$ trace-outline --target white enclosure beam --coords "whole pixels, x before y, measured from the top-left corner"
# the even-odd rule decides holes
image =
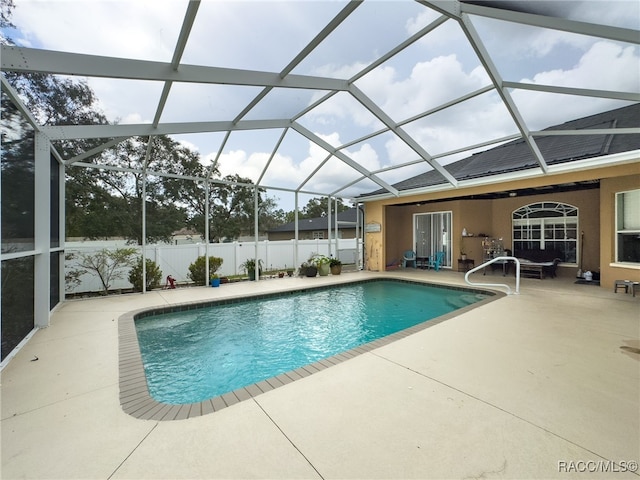
[[[508,90],[502,87],[503,81],[493,61],[473,24],[466,13],[462,17],[459,23],[471,46],[474,50],[488,75],[495,86],[504,104],[529,148],[533,156],[536,160],[544,173],[547,173],[548,167],[544,158],[533,138],[530,133],[525,121],[519,111]]]
[[[600,25],[545,15],[519,12],[503,8],[493,8],[471,3],[464,2],[460,2],[460,6],[461,12],[516,23],[538,27],[556,30],[629,43],[636,44],[640,43],[640,38],[637,31],[624,28],[604,25]],[[546,2],[521,2],[526,8],[526,4],[530,3],[534,5],[537,3],[543,4]],[[441,4],[444,2],[433,2],[427,1],[423,3],[436,3]]]
[[[635,44],[640,43],[640,38],[637,31],[630,29],[605,25],[601,25],[567,19],[548,15],[518,11],[509,9],[508,2],[504,2],[504,8],[489,7],[478,2],[461,2],[457,0],[416,0],[420,3],[453,18],[461,18],[464,13],[514,23],[584,35]],[[518,5],[520,9],[540,10],[540,6],[545,11],[545,4],[552,5],[552,2],[519,1],[511,3]],[[493,2],[499,6],[501,2]]]
[[[300,52],[292,60],[279,74],[280,78],[284,78],[301,62],[328,36],[361,4],[361,0],[351,0]],[[273,88],[273,86],[267,86],[239,113],[233,121],[234,124],[238,122],[266,96]]]
[[[64,161],[64,165],[69,165],[73,163],[78,162],[97,154],[107,149],[120,143],[130,137],[117,137],[96,147],[92,149],[82,153]]]
[[[447,21],[448,17],[443,15],[438,18],[426,26],[392,49],[349,79],[349,83],[353,83],[362,77],[387,61],[423,37],[427,34]]]
[[[31,127],[36,131],[40,131],[40,126],[34,116],[24,104],[20,98],[18,92],[11,86],[3,75],[0,75],[0,82],[1,88],[6,94],[11,101],[25,118]]]
[[[534,84],[518,82],[503,81],[502,86],[506,88],[522,89],[549,93],[573,95],[631,101],[636,102],[640,102],[640,93],[625,92],[601,90],[577,88]]]
[[[187,42],[200,5],[200,0],[190,0],[187,9],[176,45],[171,63],[173,70],[177,72]],[[153,121],[153,125],[157,126],[159,122],[171,89],[173,81],[166,81],[163,88]]]
[[[34,257],[34,327],[43,328],[49,326],[50,303],[50,263],[51,231],[50,227],[51,181],[50,143],[48,138],[40,132],[36,132],[34,151],[35,156],[34,203],[36,207],[34,213],[34,249],[37,253]]]
[[[351,85],[350,92],[361,104],[382,122],[397,136],[414,151],[426,162],[431,166],[448,182],[455,186],[457,185],[457,180],[441,165],[437,161],[433,160],[432,156],[414,139],[401,128],[397,126],[393,120],[379,107],[372,101],[360,90],[355,85]]]
[[[640,128],[584,128],[586,129],[568,130],[552,130],[532,131],[530,135],[537,136],[572,136],[576,135],[580,136],[601,135],[640,134]]]
[[[334,155],[331,153],[329,153],[315,168],[312,172],[310,172],[304,180],[303,180],[299,186],[299,188],[301,188],[309,182],[315,175],[328,161]]]
[[[433,108],[419,114],[396,123],[396,126],[402,126],[412,122],[443,110],[490,91],[494,90],[494,85],[489,85],[464,95]],[[356,144],[390,131],[388,126],[341,145],[338,149],[342,150]],[[432,155],[432,158],[437,158],[437,155]]]
[[[275,146],[271,153],[269,158],[264,167],[256,183],[259,185],[264,177],[271,163],[287,133],[289,129],[284,129]]]
[[[143,165],[142,176],[142,198],[141,213],[142,211],[141,220],[141,239],[142,261],[142,292],[146,293],[146,227],[147,223],[146,218],[147,209],[146,211],[147,181],[148,166],[153,148],[153,137],[149,136]]]
[[[393,194],[397,193],[397,189],[373,174],[365,168],[340,151],[336,149],[327,142],[321,138],[298,123],[293,123],[292,128],[310,140],[326,150],[351,167],[380,186]]]
[[[126,136],[140,136],[197,133],[220,132],[239,130],[253,130],[286,128],[290,126],[290,121],[277,119],[275,120],[244,120],[235,125],[231,122],[227,121],[201,122],[169,123],[162,123],[155,127],[150,124],[95,125],[51,126],[45,126],[40,129],[52,140],[65,140],[89,138],[106,138]]]
[[[8,71],[70,75],[103,78],[208,84],[223,84],[243,86],[265,86],[322,90],[347,90],[347,80],[301,75],[288,75],[282,79],[279,73],[193,65],[181,65],[177,72],[170,63],[72,53],[2,45],[1,50],[1,70]]]

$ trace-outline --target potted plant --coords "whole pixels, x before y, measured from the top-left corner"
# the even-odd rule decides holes
[[[244,269],[247,273],[249,280],[255,280],[257,273],[258,279],[261,274],[263,264],[261,259],[255,260],[257,259],[248,259],[239,266]],[[257,270],[256,268],[257,265]]]
[[[221,281],[220,277],[216,274],[212,274],[211,276],[210,274],[210,285],[213,287],[219,287],[221,283]]]
[[[341,272],[342,267],[342,263],[339,259],[335,258],[331,258],[330,262],[329,262],[331,274],[334,275],[339,275]]]
[[[324,255],[317,254],[312,257],[312,263],[316,266],[318,270],[318,274],[321,276],[328,276],[330,269],[330,265],[331,258]]]
[[[302,263],[300,269],[300,276],[312,277],[316,276],[318,272],[318,268],[311,261],[307,261],[307,262]]]

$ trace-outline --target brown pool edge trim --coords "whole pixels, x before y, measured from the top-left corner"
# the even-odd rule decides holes
[[[461,290],[476,294],[486,294],[487,298],[387,336],[359,346],[313,363],[201,402],[177,405],[159,402],[150,395],[141,355],[135,324],[136,317],[146,316],[151,312],[166,311],[170,309],[189,309],[208,304],[222,303],[208,301],[192,302],[172,305],[168,307],[149,307],[129,312],[119,317],[118,324],[119,350],[119,398],[123,411],[137,419],[159,421],[180,420],[197,417],[215,412],[245,400],[250,399],[333,366],[421,331],[506,296],[503,292],[409,280],[381,278],[337,284],[332,286],[343,286],[379,280],[391,280],[428,286]],[[245,296],[243,300],[264,297],[265,295]],[[276,296],[280,293],[290,292],[274,292],[266,296]],[[302,288],[298,291],[315,289]]]

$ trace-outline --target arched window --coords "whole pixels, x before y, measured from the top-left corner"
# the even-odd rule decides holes
[[[540,202],[521,207],[512,213],[513,243],[514,251],[531,250],[551,250],[559,252],[564,263],[577,263],[578,235],[578,211],[577,207],[567,204],[555,202]]]

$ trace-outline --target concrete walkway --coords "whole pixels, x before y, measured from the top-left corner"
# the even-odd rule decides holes
[[[2,479],[224,479],[465,478],[640,478],[629,470],[640,461],[640,354],[640,297],[575,283],[571,279],[522,279],[521,294],[508,296],[280,388],[199,418],[164,422],[136,419],[121,411],[118,388],[118,317],[126,312],[144,307],[294,288],[314,282],[348,281],[379,276],[396,276],[457,285],[464,284],[461,273],[406,270],[378,274],[363,272],[325,278],[289,278],[225,285],[220,288],[189,288],[66,302],[55,311],[50,328],[38,331],[2,372]],[[480,281],[492,278],[475,275]]]

